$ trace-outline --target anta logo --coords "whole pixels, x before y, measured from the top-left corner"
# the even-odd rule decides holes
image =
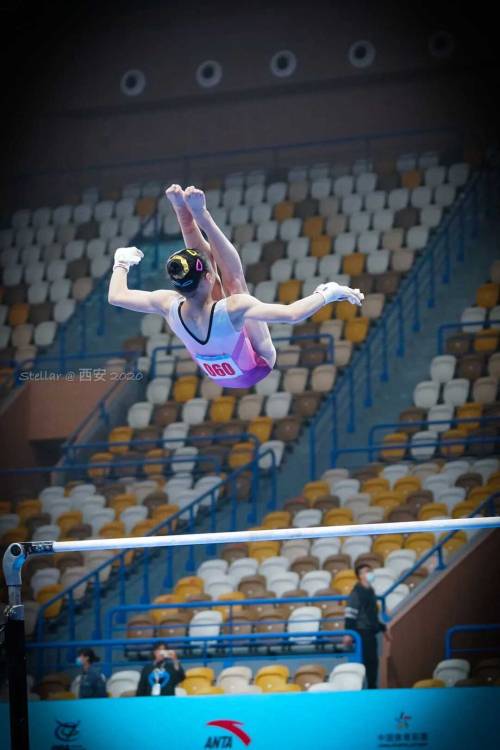
[[[250,737],[241,727],[243,726],[242,722],[231,720],[216,720],[207,722],[207,726],[219,728],[231,733],[219,736],[210,736],[203,747],[208,748],[232,748],[237,746],[232,743],[236,737],[245,746],[250,745],[251,741]]]

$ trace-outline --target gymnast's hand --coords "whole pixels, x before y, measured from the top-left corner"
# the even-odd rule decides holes
[[[314,291],[322,294],[325,300],[325,305],[337,301],[346,300],[352,304],[359,306],[361,306],[364,299],[364,295],[358,288],[354,289],[347,286],[340,285],[335,282],[328,282],[319,285]]]
[[[128,272],[131,266],[138,264],[144,256],[143,252],[136,247],[127,247],[123,248],[118,248],[115,253],[113,270],[118,267],[122,267]]]
[[[203,214],[207,210],[206,205],[205,195],[203,191],[192,186],[188,186],[184,192],[184,199],[192,215],[194,216]]]
[[[165,192],[166,196],[170,201],[174,208],[185,207],[184,192],[181,186],[177,184],[172,184]]]

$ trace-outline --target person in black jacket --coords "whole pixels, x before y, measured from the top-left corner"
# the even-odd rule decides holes
[[[76,662],[82,669],[81,677],[79,685],[79,698],[94,698],[107,697],[106,683],[105,678],[100,669],[94,665],[100,659],[91,648],[81,648],[78,653]]]
[[[183,669],[179,662],[175,651],[167,649],[166,643],[157,643],[154,648],[153,653],[153,663],[143,667],[137,689],[136,696],[164,695],[174,695],[176,686],[185,679],[185,674]]]
[[[345,612],[345,628],[359,633],[362,643],[363,660],[366,670],[367,688],[377,688],[378,659],[377,644],[377,634],[382,631],[385,637],[390,641],[390,636],[384,623],[379,621],[376,595],[372,586],[373,578],[373,570],[369,564],[363,563],[355,567],[355,571],[358,581],[351,592]],[[352,636],[346,635],[343,640],[345,648],[352,645]]]

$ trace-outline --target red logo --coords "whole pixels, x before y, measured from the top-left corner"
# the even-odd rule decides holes
[[[248,746],[250,744],[251,740],[247,733],[240,728],[243,724],[242,722],[233,720],[216,720],[207,722],[207,726],[211,726],[218,727],[222,729],[226,730],[232,733],[242,741],[245,746]]]

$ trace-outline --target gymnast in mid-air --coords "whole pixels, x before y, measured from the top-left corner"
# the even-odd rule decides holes
[[[172,330],[182,341],[205,375],[225,387],[247,388],[264,379],[274,368],[276,353],[268,327],[272,323],[301,323],[326,305],[343,299],[361,307],[364,296],[360,290],[340,285],[333,281],[320,284],[311,295],[288,304],[264,303],[249,294],[240,257],[236,249],[217,225],[207,210],[204,192],[192,186],[185,190],[174,184],[165,191],[178,219],[186,248],[171,254],[166,263],[166,272],[174,290],[143,291],[128,289],[127,274],[131,266],[138,264],[145,255],[136,246],[116,249],[108,297],[110,304],[143,313],[155,313],[164,316]]]

